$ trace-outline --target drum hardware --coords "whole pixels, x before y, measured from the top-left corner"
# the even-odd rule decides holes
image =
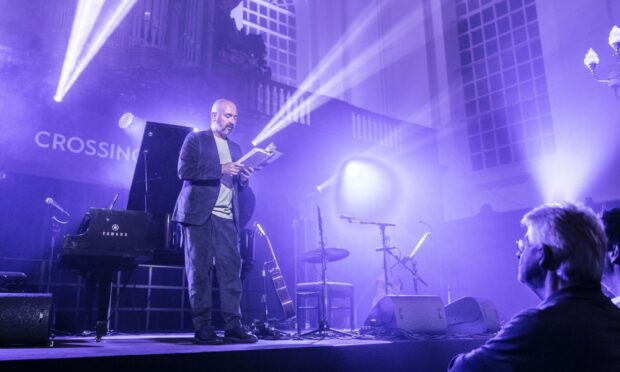
[[[327,262],[333,262],[344,258],[348,256],[349,252],[343,249],[331,248],[326,248],[324,239],[321,214],[320,207],[317,206],[318,225],[319,229],[320,243],[320,249],[308,252],[304,257],[305,262],[314,262],[317,256],[319,257],[321,265],[321,280],[322,284],[321,295],[321,314],[318,324],[318,329],[313,330],[299,335],[303,337],[317,334],[321,339],[328,337],[331,332],[337,335],[344,336],[352,336],[352,334],[337,330],[331,329],[327,320],[327,283],[326,278]]]

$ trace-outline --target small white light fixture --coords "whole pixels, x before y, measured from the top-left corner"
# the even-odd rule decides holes
[[[597,53],[591,48],[590,48],[584,58],[584,64],[589,68],[592,73],[594,73],[594,71],[600,62],[600,60]]]
[[[606,83],[608,87],[612,88],[617,99],[620,99],[618,92],[620,85],[620,27],[614,25],[609,34],[608,42],[614,51],[614,55],[616,58],[617,65],[607,78],[600,78],[597,73],[597,68],[600,63],[600,59],[597,53],[591,48],[589,49],[584,58],[584,63],[589,70],[596,81]]]
[[[609,44],[614,50],[617,54],[619,47],[620,49],[620,28],[617,26],[613,26],[609,34]]]
[[[130,112],[125,112],[120,118],[118,123],[119,127],[124,129],[129,127],[134,121],[134,115]]]

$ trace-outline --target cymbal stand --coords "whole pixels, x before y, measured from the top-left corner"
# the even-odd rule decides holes
[[[301,334],[299,335],[302,337],[317,334],[322,339],[328,337],[330,331],[338,335],[347,336],[352,336],[352,334],[337,330],[331,329],[328,324],[327,315],[328,308],[327,303],[327,286],[326,275],[327,263],[326,258],[327,258],[323,233],[322,222],[320,207],[317,206],[318,222],[320,240],[321,254],[321,277],[322,281],[321,300],[321,315],[318,324],[318,329]]]

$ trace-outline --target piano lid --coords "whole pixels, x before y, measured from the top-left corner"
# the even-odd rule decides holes
[[[140,150],[129,193],[127,209],[137,211],[148,211],[153,217],[147,233],[146,244],[154,250],[154,258],[150,263],[157,264],[178,265],[182,266],[184,255],[179,242],[179,238],[174,234],[175,226],[171,225],[169,217],[173,211],[177,196],[182,186],[182,182],[177,176],[177,163],[181,147],[186,136],[194,128],[151,122],[147,122],[143,135]],[[144,181],[147,176],[149,181],[146,185]]]
[[[137,210],[150,212],[156,215],[164,215],[173,211],[175,203],[183,182],[177,177],[177,164],[180,151],[185,137],[194,129],[187,127],[151,122],[147,122],[145,128],[135,170],[130,189],[127,210]],[[145,176],[149,178],[145,186]],[[145,197],[145,190],[149,191]]]

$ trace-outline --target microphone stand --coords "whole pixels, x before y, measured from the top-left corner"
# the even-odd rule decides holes
[[[388,295],[389,282],[387,262],[387,255],[389,252],[392,256],[393,254],[389,251],[394,248],[388,246],[388,237],[386,236],[385,229],[387,227],[395,227],[396,225],[392,223],[377,222],[371,221],[362,221],[352,217],[348,216],[341,216],[341,218],[346,219],[350,223],[356,223],[364,225],[375,225],[379,227],[381,236],[382,243],[381,247],[376,249],[376,251],[383,251],[383,260],[384,282],[384,286],[385,294]]]
[[[51,218],[51,232],[49,253],[47,259],[47,273],[45,293],[49,293],[51,289],[52,274],[52,270],[54,255],[55,248],[57,244],[57,240],[60,236],[62,226],[68,223],[68,221],[64,221],[60,219],[53,215]]]
[[[148,182],[149,182],[148,175],[148,164],[147,160],[148,150],[144,150],[143,153],[144,157],[144,211],[148,213],[148,195],[149,191]]]
[[[47,260],[47,273],[46,282],[45,293],[51,293],[52,271],[54,258],[55,248],[57,244],[57,240],[59,239],[62,228],[62,226],[67,224],[69,221],[58,218],[56,215],[52,215],[51,220],[51,228],[50,245]],[[56,329],[56,313],[54,304],[52,304],[52,308],[50,310],[50,335],[52,339],[55,337]]]

